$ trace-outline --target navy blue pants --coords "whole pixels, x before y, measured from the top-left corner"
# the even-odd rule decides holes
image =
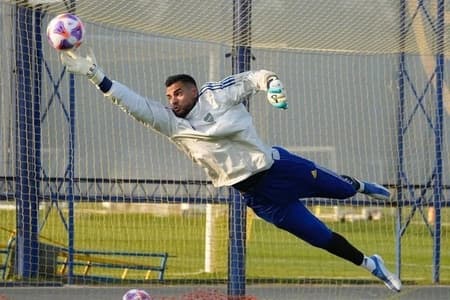
[[[302,157],[291,153],[280,147],[273,147],[279,151],[280,157],[252,189],[242,194],[248,206],[261,218],[292,234],[314,246],[322,248],[327,247],[332,237],[332,231],[320,220],[309,211],[299,199],[313,197],[323,198],[344,199],[355,195],[356,191],[352,184],[344,180],[341,176]]]

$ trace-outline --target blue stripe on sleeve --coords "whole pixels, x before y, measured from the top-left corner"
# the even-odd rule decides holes
[[[234,77],[230,76],[219,82],[208,82],[203,85],[200,90],[199,95],[201,95],[207,90],[214,90],[223,89],[230,86],[234,85],[236,82]]]

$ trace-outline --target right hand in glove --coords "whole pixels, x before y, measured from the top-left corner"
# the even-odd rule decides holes
[[[84,75],[88,77],[88,79],[96,85],[100,84],[105,76],[104,72],[97,66],[95,57],[91,49],[90,49],[88,54],[84,57],[78,53],[74,51],[62,51],[60,56],[62,64],[67,68],[68,72],[78,75]]]
[[[276,77],[275,76],[270,78],[269,79],[267,85],[267,98],[270,103],[275,107],[282,109],[287,109],[288,107],[287,101],[286,98],[286,94],[283,85],[280,80]]]

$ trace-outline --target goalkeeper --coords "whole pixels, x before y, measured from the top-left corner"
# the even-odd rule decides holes
[[[232,186],[240,191],[247,204],[261,218],[313,245],[364,268],[383,281],[388,288],[398,292],[401,288],[401,283],[398,277],[387,270],[382,259],[379,255],[366,256],[343,237],[329,228],[303,205],[299,198],[318,197],[342,199],[351,197],[359,192],[380,200],[389,200],[390,191],[378,184],[359,180],[353,177],[337,174],[318,165],[314,162],[293,154],[280,147],[271,147],[264,144],[258,136],[254,127],[251,116],[242,102],[250,96],[259,91],[265,91],[271,104],[280,109],[287,109],[286,95],[282,83],[275,73],[266,70],[250,71],[228,77],[219,82],[208,82],[199,89],[194,79],[190,75],[181,74],[168,77],[165,83],[168,107],[161,103],[141,96],[119,82],[110,80],[96,63],[92,56],[85,57],[73,52],[62,52],[60,59],[70,73],[84,75],[103,92],[106,97],[144,125],[167,137],[195,162],[203,167],[215,186]]]

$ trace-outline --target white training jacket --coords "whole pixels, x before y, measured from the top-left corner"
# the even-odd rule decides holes
[[[253,95],[258,91],[267,91],[267,78],[276,74],[272,72],[263,70],[240,73],[226,78],[219,82],[210,82],[205,84],[200,88],[198,101],[193,108],[185,118],[177,117],[170,108],[165,106],[160,102],[142,97],[121,83],[114,81],[111,88],[105,95],[115,104],[145,125],[166,136],[195,162],[203,167],[215,186],[230,186],[243,180],[256,173],[270,168],[273,163],[271,147],[264,144],[259,138],[253,125],[252,118],[242,103],[246,97]]]

